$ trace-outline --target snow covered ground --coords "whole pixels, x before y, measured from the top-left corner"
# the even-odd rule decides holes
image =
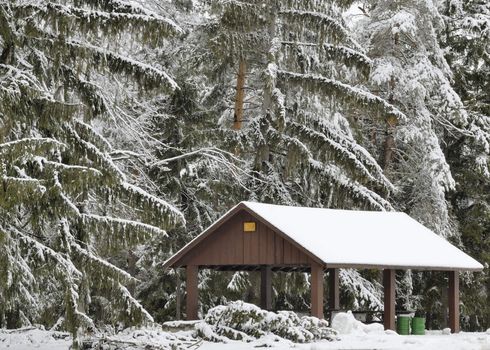
[[[271,347],[279,350],[292,348],[310,350],[345,349],[429,349],[481,350],[490,350],[490,333],[462,333],[455,335],[444,335],[440,332],[434,332],[424,336],[401,336],[394,334],[384,334],[374,333],[361,335],[357,334],[341,335],[341,340],[334,342],[320,342],[305,344],[296,344],[283,340],[275,341],[269,338],[259,339],[249,343],[234,341],[227,343],[217,343],[193,341],[185,342],[181,344],[191,349],[212,350],[224,350],[228,349],[239,350],[251,350],[260,347]],[[69,349],[72,340],[64,333],[36,330],[30,330],[23,332],[0,332],[0,349],[23,350],[33,349],[42,350],[62,350]],[[149,343],[155,347],[169,345],[169,340],[164,332],[148,331],[142,331],[139,336],[126,335],[114,337],[121,341],[121,349],[127,342],[135,345],[133,349],[144,349]]]
[[[113,336],[100,336],[86,339],[90,342],[95,339],[101,339],[113,347],[102,346],[105,349],[169,349],[173,348],[177,349],[224,350],[230,349],[237,350],[250,350],[263,347],[268,347],[280,350],[293,348],[303,350],[354,349],[384,349],[453,350],[490,350],[490,329],[486,332],[450,334],[446,331],[429,331],[425,336],[401,336],[391,331],[384,331],[379,324],[365,325],[354,319],[351,314],[338,314],[331,326],[339,332],[339,340],[330,342],[326,341],[299,344],[271,335],[248,342],[228,340],[224,343],[218,343],[203,341],[194,337],[192,330],[173,332],[165,332],[159,327],[136,329],[127,329]],[[66,333],[40,330],[33,328],[14,330],[0,330],[0,349],[19,350],[29,349],[46,350],[62,350],[69,349],[71,342],[70,336]]]

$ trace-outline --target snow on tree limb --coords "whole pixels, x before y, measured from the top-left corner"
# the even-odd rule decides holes
[[[88,5],[92,8],[100,8],[106,11],[111,12],[117,12],[137,14],[148,15],[156,15],[153,11],[148,10],[138,3],[133,1],[117,0],[75,0],[74,2],[76,6],[82,7],[84,4]]]
[[[66,45],[71,48],[74,52],[78,53],[84,56],[92,55],[95,64],[106,63],[111,70],[116,73],[123,73],[132,75],[141,86],[150,89],[158,87],[162,85],[170,91],[179,89],[177,83],[165,72],[148,64],[135,60],[129,57],[123,56],[118,54],[87,43],[72,40],[70,41],[66,41]]]
[[[0,179],[2,180],[3,184],[3,198],[0,202],[2,202],[5,204],[15,205],[19,199],[28,200],[29,198],[32,200],[39,199],[43,196],[46,191],[46,187],[37,179],[25,178],[21,178],[3,175]]]
[[[111,152],[113,148],[109,141],[92,127],[91,125],[77,118],[74,123],[75,128],[79,134],[85,138],[85,139],[89,139],[91,143],[95,145],[102,151]]]
[[[127,272],[119,268],[105,260],[96,256],[94,254],[83,248],[77,243],[73,241],[70,246],[73,250],[73,254],[77,255],[94,269],[99,269],[99,273],[106,276],[119,277],[126,281],[136,281],[136,279]]]
[[[32,3],[16,5],[15,10],[23,12],[23,16],[32,13],[39,15],[44,19],[64,18],[69,22],[71,21],[84,30],[92,30],[97,31],[101,30],[109,35],[124,31],[140,32],[146,37],[155,37],[157,39],[163,36],[177,35],[184,32],[174,21],[163,17],[155,13],[146,14],[142,13],[116,12],[109,12],[93,10],[50,2],[37,4]]]
[[[383,211],[388,210],[394,210],[390,203],[374,191],[369,189],[357,181],[348,177],[343,169],[332,162],[324,162],[315,158],[311,150],[303,143],[299,139],[283,135],[282,136],[287,146],[288,152],[300,152],[300,162],[305,162],[308,167],[323,178],[330,183],[341,192],[348,196],[356,199],[367,204],[374,209]],[[341,196],[340,193],[336,195]]]
[[[24,138],[11,141],[0,144],[0,158],[3,157],[8,156],[12,157],[13,155],[22,156],[27,152],[32,153],[42,153],[56,149],[65,147],[65,144],[55,139],[51,138],[46,138],[40,137],[38,138]]]
[[[27,234],[23,233],[14,227],[10,226],[8,229],[9,232],[17,236],[21,242],[34,249],[33,254],[37,255],[38,257],[42,257],[42,260],[50,259],[55,262],[54,267],[55,267],[55,271],[61,275],[71,276],[76,279],[81,278],[82,273],[79,270],[71,261],[58,252],[32,238]]]
[[[371,282],[361,276],[358,270],[352,269],[340,269],[339,276],[341,286],[344,287],[357,297],[355,305],[356,308],[365,308],[377,310],[382,310],[384,306],[382,300],[382,292],[381,294],[382,286],[376,282]]]
[[[307,138],[310,138],[318,142],[332,150],[334,154],[338,154],[340,162],[345,162],[352,163],[356,169],[356,171],[365,176],[371,181],[380,185],[390,191],[395,191],[393,184],[387,179],[382,170],[367,151],[357,144],[344,138],[342,139],[337,135],[333,135],[333,133],[322,133],[309,128],[302,124],[291,122],[287,123],[288,130],[301,134]],[[369,170],[366,166],[370,166]]]
[[[133,297],[126,287],[120,283],[117,282],[117,285],[123,299],[126,304],[126,308],[128,315],[135,314],[135,310],[143,319],[138,321],[137,323],[141,323],[148,322],[153,323],[154,321],[153,317],[149,314],[147,310],[143,307],[139,301]]]
[[[382,211],[393,211],[394,209],[392,205],[386,200],[376,193],[370,190],[364,186],[347,178],[340,168],[332,164],[324,164],[310,157],[309,162],[310,166],[316,171],[321,173],[331,179],[334,183],[337,186],[341,189],[346,190],[354,197],[366,202],[374,209]]]
[[[390,104],[385,100],[369,92],[332,79],[326,78],[319,75],[309,74],[302,74],[279,70],[277,76],[288,82],[294,83],[306,90],[316,93],[323,93],[332,96],[349,103],[363,106],[375,113],[382,113],[387,118],[393,117],[400,121],[404,121],[408,118],[394,106]]]
[[[309,27],[319,32],[321,43],[323,43],[326,37],[330,37],[336,42],[342,42],[344,41],[352,45],[353,47],[362,52],[364,51],[363,47],[360,45],[351,37],[346,29],[339,21],[332,17],[318,12],[295,10],[290,9],[288,10],[282,10],[278,13],[291,22],[297,22],[302,26]]]
[[[135,202],[140,204],[145,208],[152,208],[160,212],[166,217],[166,220],[170,226],[179,225],[185,225],[185,219],[183,215],[179,210],[169,203],[157,197],[150,194],[139,187],[126,182],[122,182],[121,186]]]
[[[362,52],[340,45],[334,45],[327,43],[320,45],[308,42],[288,41],[281,41],[282,45],[287,49],[293,49],[297,47],[304,47],[311,48],[318,51],[318,55],[320,60],[326,59],[345,64],[348,67],[353,67],[358,69],[361,71],[367,76],[373,64],[372,60]]]
[[[143,223],[137,221],[118,218],[114,217],[104,216],[93,214],[80,214],[83,223],[91,226],[96,228],[100,225],[106,225],[110,226],[113,231],[118,231],[124,233],[129,227],[129,233],[133,232],[137,233],[139,232],[147,234],[154,234],[164,236],[168,236],[166,231],[159,228],[155,226]]]

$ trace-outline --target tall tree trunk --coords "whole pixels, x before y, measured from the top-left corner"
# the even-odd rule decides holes
[[[386,131],[386,135],[384,145],[384,155],[382,165],[383,163],[383,170],[386,171],[389,167],[392,161],[394,152],[396,145],[394,136],[396,125],[396,119],[394,118],[387,121]]]
[[[396,117],[389,117],[386,123],[386,136],[384,146],[384,156],[382,161],[383,169],[384,171],[388,170],[393,158],[394,151],[396,147],[394,136],[395,131],[396,127],[398,121]],[[394,104],[394,91],[396,82],[394,76],[392,76],[390,82],[390,94],[388,100],[391,104]],[[394,45],[398,45],[399,41],[399,36],[397,32],[394,37]]]
[[[245,60],[241,59],[239,65],[238,74],[237,76],[236,95],[234,113],[234,120],[233,129],[237,130],[241,129],[242,125],[243,117],[243,109],[245,93],[244,92],[245,78],[246,68],[246,64]]]

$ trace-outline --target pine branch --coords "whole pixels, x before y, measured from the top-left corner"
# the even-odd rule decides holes
[[[99,47],[86,42],[67,39],[62,39],[49,33],[38,27],[33,25],[30,29],[30,36],[24,36],[25,40],[42,51],[47,50],[53,57],[57,57],[62,53],[66,62],[70,62],[87,65],[98,69],[107,68],[112,72],[116,74],[124,74],[132,77],[142,88],[150,90],[157,88],[162,88],[170,92],[179,89],[175,81],[165,72],[150,65]]]
[[[368,151],[354,140],[338,132],[334,132],[334,129],[329,125],[319,121],[310,119],[310,121],[314,130],[337,143],[344,147],[350,152],[355,155],[356,158],[360,160],[368,167],[370,172],[373,172],[374,176],[378,178],[390,191],[395,192],[396,189],[389,179],[385,177],[383,169]],[[298,123],[291,122],[300,126],[302,125]]]
[[[50,167],[55,170],[62,174],[65,172],[74,173],[75,176],[78,177],[82,176],[84,174],[90,174],[92,180],[102,176],[102,172],[95,168],[86,166],[79,165],[75,165],[67,164],[49,160],[43,157],[36,156],[38,157],[34,157],[34,161],[40,165],[40,170],[43,170],[44,167]]]
[[[277,76],[288,83],[292,83],[299,86],[305,90],[314,93],[321,93],[328,96],[332,96],[340,100],[358,107],[361,106],[366,108],[377,114],[382,114],[387,118],[394,118],[398,121],[403,121],[408,120],[406,116],[394,106],[390,104],[385,100],[371,93],[338,81],[320,76],[319,75],[294,73],[280,70]]]
[[[76,149],[83,154],[85,154],[91,161],[95,163],[100,170],[104,169],[103,173],[109,175],[123,183],[126,179],[126,177],[122,171],[116,166],[112,160],[106,153],[102,152],[93,144],[85,140],[80,136],[76,130],[69,125],[65,125],[64,129],[66,132],[68,137],[76,142],[70,142],[70,146]]]
[[[3,41],[3,50],[0,56],[0,64],[4,64],[8,62],[12,54],[11,50],[13,42],[15,42],[17,38],[15,26],[13,24],[9,19],[13,17],[9,3],[0,5],[0,35]]]
[[[78,103],[66,103],[55,98],[51,92],[46,90],[46,86],[30,71],[20,69],[11,65],[0,64],[0,72],[5,73],[1,76],[0,83],[0,103],[5,113],[10,113],[18,116],[18,118],[28,118],[30,117],[38,119],[40,124],[46,123],[56,115],[56,122],[61,122],[70,119],[73,115],[80,107]]]
[[[163,237],[167,236],[167,232],[155,226],[136,221],[112,217],[92,214],[80,214],[82,224],[87,226],[90,231],[97,232],[102,228],[110,237],[115,233],[119,236],[124,238],[121,240],[125,246],[129,244],[134,245],[141,242],[151,235],[159,235]]]
[[[331,2],[327,2],[320,0],[310,0],[306,1],[302,0],[285,0],[284,5],[288,8],[293,8],[305,11],[326,12],[331,11],[332,4]],[[333,3],[336,6],[340,7],[340,9],[346,9],[350,7],[356,0],[335,0]]]
[[[41,138],[25,138],[12,141],[0,144],[0,158],[8,158],[12,162],[18,157],[23,157],[27,154],[36,155],[42,155],[65,147],[65,145],[61,142],[52,138]]]
[[[346,66],[351,67],[355,67],[363,72],[366,76],[368,75],[373,63],[371,59],[363,53],[359,51],[343,46],[337,45],[325,44],[320,47],[321,53],[325,55],[325,57],[329,59],[343,62]]]
[[[101,92],[102,89],[94,83],[83,78],[72,68],[66,65],[61,65],[60,70],[64,76],[68,86],[72,88],[77,92],[80,99],[83,103],[83,106],[88,109],[93,117],[97,117],[108,111],[110,107],[109,103]]]
[[[286,130],[291,131],[297,135],[310,140],[320,149],[327,148],[329,153],[334,156],[336,163],[340,163],[349,164],[354,167],[353,174],[365,176],[370,181],[377,184],[390,191],[394,191],[394,187],[388,179],[384,175],[380,167],[364,149],[359,150],[360,146],[356,144],[357,147],[353,147],[354,141],[349,141],[342,139],[337,135],[334,136],[331,132],[325,133],[316,131],[302,124],[292,122],[288,122],[286,126]],[[374,170],[374,174],[365,166],[364,161]],[[358,152],[353,153],[352,148]]]
[[[235,0],[221,0],[213,2],[214,10],[221,13],[221,17],[220,19],[221,25],[229,28],[235,31],[238,29],[241,32],[256,31],[267,22],[261,12],[265,9],[253,3]]]
[[[88,5],[92,8],[99,8],[108,12],[115,12],[136,14],[149,15],[153,14],[153,12],[149,11],[137,3],[136,2],[121,0],[74,0],[75,6],[80,7],[84,7],[84,5]]]
[[[339,192],[346,191],[351,197],[364,202],[374,209],[382,211],[390,211],[394,210],[391,204],[376,193],[370,190],[364,186],[354,181],[349,180],[338,167],[332,164],[324,164],[312,158],[308,159],[311,169],[328,178],[338,188]]]
[[[164,37],[176,35],[183,33],[182,29],[174,22],[158,15],[154,13],[146,14],[140,13],[116,12],[108,12],[93,10],[70,6],[52,2],[47,2],[38,4],[31,3],[15,6],[16,16],[20,18],[35,15],[40,17],[50,23],[54,26],[58,24],[60,19],[63,19],[65,24],[70,23],[75,28],[85,33],[89,31],[97,33],[101,31],[108,37],[113,36],[122,32],[129,32],[140,35],[144,40],[148,39],[152,42],[156,43]],[[70,27],[69,31],[74,30]]]
[[[83,275],[70,260],[58,252],[47,246],[30,237],[13,226],[9,226],[8,231],[16,236],[21,243],[32,249],[30,253],[40,261],[43,262],[49,262],[51,259],[51,264],[54,268],[54,271],[58,278],[64,278],[69,277],[75,279],[80,279]]]
[[[148,322],[153,324],[154,320],[153,317],[149,314],[147,310],[143,307],[139,301],[134,298],[125,286],[120,283],[116,282],[119,286],[117,288],[124,303],[126,304],[124,309],[128,311],[128,314],[138,318],[134,323],[140,324]]]
[[[41,199],[46,191],[46,188],[41,181],[37,179],[12,177],[3,175],[0,179],[2,180],[2,191],[3,193],[0,199],[0,205],[7,207],[18,205],[24,202],[29,202],[33,203]]]
[[[132,276],[127,272],[119,268],[105,260],[103,260],[87,250],[83,248],[77,243],[74,241],[69,245],[72,249],[72,253],[80,259],[80,263],[83,263],[85,267],[89,267],[94,274],[96,272],[102,276],[109,277],[116,279],[120,278],[122,280],[128,283],[131,282],[137,282],[138,280]]]
[[[179,210],[169,203],[148,193],[139,187],[123,181],[120,186],[124,193],[131,202],[135,204],[148,214],[153,211],[159,214],[159,221],[163,221],[163,226],[167,227],[185,224],[185,219],[183,215]]]
[[[83,139],[88,140],[92,144],[96,146],[101,152],[112,152],[113,148],[109,141],[92,127],[91,125],[79,119],[74,120],[74,127],[77,132]]]
[[[169,91],[173,91],[179,89],[177,83],[165,72],[148,64],[140,62],[128,57],[123,56],[107,50],[102,49],[93,45],[71,40],[73,41],[66,41],[66,45],[73,50],[73,54],[79,54],[83,57],[91,56],[95,65],[99,66],[103,63],[107,64],[108,68],[115,73],[122,73],[133,76],[139,85],[147,89],[153,89],[162,86]]]
[[[313,12],[290,9],[288,10],[282,10],[278,13],[289,23],[295,23],[303,28],[309,28],[315,32],[319,33],[321,43],[323,44],[326,38],[331,38],[335,43],[346,42],[353,46],[356,49],[362,52],[365,50],[353,39],[352,39],[347,30],[339,21],[332,17],[318,12]]]

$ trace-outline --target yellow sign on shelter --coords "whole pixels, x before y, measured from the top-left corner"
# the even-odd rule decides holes
[[[244,222],[243,227],[244,232],[255,232],[256,230],[256,222]]]

